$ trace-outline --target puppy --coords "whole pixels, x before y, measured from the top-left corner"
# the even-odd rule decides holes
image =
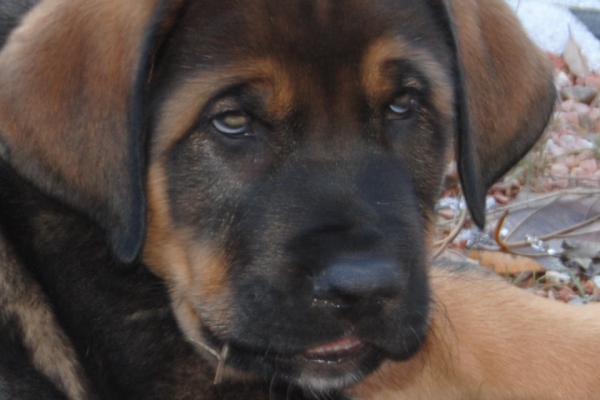
[[[23,274],[31,276],[57,321],[53,334],[64,338],[64,353],[76,370],[69,376],[85,393],[66,392],[56,378],[49,381],[71,398],[250,398],[354,396],[348,389],[385,364],[379,376],[421,372],[415,365],[432,354],[432,367],[446,361],[430,348],[456,342],[432,332],[437,323],[428,276],[429,235],[449,151],[455,151],[464,191],[474,222],[483,225],[486,189],[532,146],[545,126],[555,100],[552,70],[545,58],[525,36],[515,18],[501,0],[355,0],[344,2],[325,0],[249,0],[152,0],[124,1],[48,0],[22,2],[11,0],[0,3],[14,11],[4,31],[11,31],[0,53],[0,205],[0,226]],[[407,389],[390,377],[390,386],[376,381],[352,389],[363,397]],[[47,377],[54,360],[43,357],[25,366]],[[447,318],[473,322],[459,306]],[[452,290],[452,279],[433,288],[441,293]],[[32,360],[38,347],[21,341]],[[6,331],[20,333],[26,328],[11,325]],[[459,343],[471,340],[457,331]],[[478,373],[475,365],[464,374]]]

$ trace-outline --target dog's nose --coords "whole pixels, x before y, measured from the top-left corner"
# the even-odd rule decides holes
[[[319,304],[350,312],[357,316],[380,310],[385,300],[394,298],[401,294],[403,284],[405,280],[396,263],[390,260],[365,258],[355,258],[336,261],[318,273],[313,279],[315,301]]]

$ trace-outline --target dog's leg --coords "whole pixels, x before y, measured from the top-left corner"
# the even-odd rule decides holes
[[[573,306],[535,296],[511,285],[498,277],[474,267],[462,266],[436,266],[431,270],[432,302],[431,332],[421,352],[411,360],[397,363],[389,362],[364,382],[353,389],[353,395],[364,400],[439,399],[488,399],[492,400],[549,399],[574,400],[597,399],[600,395],[600,382],[597,369],[597,360],[600,353],[600,304]]]

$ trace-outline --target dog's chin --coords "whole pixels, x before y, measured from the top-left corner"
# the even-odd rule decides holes
[[[384,360],[389,358],[404,359],[413,355],[419,348],[411,349],[410,354],[390,355],[383,349],[359,338],[349,336],[313,346],[299,351],[287,352],[277,352],[272,349],[254,349],[238,345],[234,341],[227,342],[229,347],[229,353],[226,364],[234,369],[258,375],[269,381],[275,379],[287,382],[314,393],[325,393],[343,389],[362,380],[367,375],[377,369]],[[218,340],[211,334],[205,331],[205,337],[216,349]]]
[[[372,345],[353,337],[346,337],[327,343],[312,347],[287,357],[279,357],[273,361],[278,375],[284,379],[302,388],[308,389],[314,392],[327,392],[344,388],[359,381],[379,366],[384,358],[383,352]]]

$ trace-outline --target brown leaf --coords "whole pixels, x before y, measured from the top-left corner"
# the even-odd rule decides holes
[[[600,243],[600,191],[579,192],[567,191],[541,195],[523,191],[517,197],[515,201],[508,205],[510,212],[504,221],[502,227],[507,232],[503,239],[504,245],[509,248],[525,255],[541,255],[540,251],[529,245],[532,240],[541,239],[548,248],[553,249],[560,255],[562,251],[562,243],[566,238],[570,241],[583,241]],[[560,264],[558,257],[547,257],[535,258],[543,266],[548,270],[556,269]],[[507,208],[500,208],[488,214],[489,230],[497,226],[500,215]]]

